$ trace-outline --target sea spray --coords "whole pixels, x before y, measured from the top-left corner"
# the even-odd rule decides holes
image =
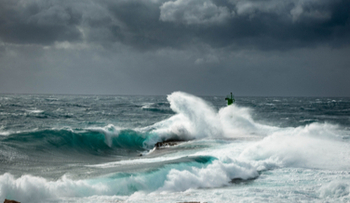
[[[223,135],[221,124],[217,118],[217,114],[213,107],[203,100],[197,97],[181,92],[175,92],[170,95],[167,98],[170,104],[170,108],[178,114],[188,119],[192,125],[190,131],[195,138],[211,137],[214,136],[219,137]]]
[[[350,160],[347,158],[350,157],[350,143],[345,141],[341,138],[344,136],[348,136],[346,132],[335,125],[314,123],[303,127],[278,129],[278,130],[270,135],[246,148],[240,156],[241,159],[252,160],[259,171],[269,169],[276,167],[296,167],[315,168],[339,170],[350,170]]]
[[[0,100],[0,129],[4,136],[0,136],[0,202],[7,198],[23,202],[113,202],[121,201],[130,202],[187,202],[191,201],[212,202],[230,202],[234,201],[249,202],[349,202],[350,163],[348,158],[350,154],[349,112],[350,102],[349,98],[264,98],[238,97],[235,104],[226,107],[224,97],[196,97],[186,93],[176,92],[168,96],[71,96],[57,95],[53,96],[41,95],[6,95],[9,100]],[[155,143],[169,140],[180,141],[176,146],[154,149]],[[44,112],[27,112],[36,109]],[[139,154],[153,149],[152,153]]]
[[[251,116],[251,109],[234,105],[227,106],[222,108],[218,111],[211,105],[202,99],[182,92],[175,92],[167,97],[170,107],[176,114],[171,116],[167,119],[161,121],[149,126],[138,128],[124,128],[110,124],[103,127],[91,127],[79,129],[71,129],[69,128],[40,130],[33,132],[12,134],[14,135],[8,140],[15,139],[22,139],[25,141],[37,142],[38,148],[41,144],[44,146],[50,144],[57,147],[66,146],[81,148],[85,146],[94,152],[101,152],[116,148],[123,148],[135,150],[149,150],[153,148],[156,143],[171,140],[185,141],[188,140],[206,138],[215,138],[230,137],[228,138],[246,137],[260,135],[265,135],[276,128],[260,124],[254,121]]]
[[[221,138],[226,137],[231,138],[255,136],[260,135],[265,136],[270,132],[277,128],[276,127],[259,124],[252,119],[251,114],[251,109],[243,107],[238,107],[234,104],[226,107],[223,107],[218,111],[211,105],[206,102],[202,99],[182,92],[175,92],[170,95],[167,98],[170,104],[170,107],[176,114],[165,120],[159,122],[147,128],[151,130],[160,137],[157,141],[164,141],[170,139],[179,139],[186,140],[206,138]]]

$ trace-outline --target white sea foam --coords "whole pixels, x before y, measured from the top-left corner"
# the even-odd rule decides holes
[[[207,138],[207,137],[211,138],[230,137],[230,138],[245,137],[261,135],[265,136],[271,132],[277,129],[276,127],[259,124],[252,119],[251,114],[251,110],[249,108],[239,107],[234,104],[220,109],[218,112],[209,104],[200,98],[181,92],[175,92],[167,97],[170,104],[170,108],[177,114],[168,119],[164,120],[142,130],[153,129],[153,132],[159,136],[159,139],[153,140],[149,140],[149,142],[157,142],[160,140],[169,139],[175,136],[185,140]]]
[[[0,131],[0,136],[8,136],[14,132],[12,131]]]
[[[237,178],[245,180],[257,177],[258,173],[254,167],[246,163],[230,159],[227,159],[225,163],[219,161],[215,161],[206,168],[194,168],[194,167],[189,170],[184,170],[172,169],[167,175],[166,180],[164,184],[158,191],[184,191],[193,188],[204,188],[221,187],[227,185],[229,185],[231,180]]]
[[[0,131],[0,136],[8,136],[12,134],[16,134],[25,133],[34,132],[38,131],[38,128],[34,128],[32,129],[27,130],[23,130],[19,131],[21,130],[13,131],[15,130],[4,131]]]
[[[350,186],[349,182],[344,181],[340,180],[334,180],[329,183],[322,186],[318,191],[321,198],[329,199],[333,198],[337,198],[341,197],[342,198],[347,197],[349,200],[350,196]]]
[[[156,147],[153,148],[153,149],[145,151],[140,154],[143,156],[150,155],[152,153],[156,150]]]
[[[37,177],[29,175],[24,175],[16,179],[12,174],[6,173],[0,176],[0,200],[4,200],[5,198],[12,199],[16,199],[17,201],[30,203],[33,202],[44,202],[47,200],[54,199],[62,197],[68,197],[87,196],[90,194],[97,194],[101,193],[106,190],[106,187],[100,184],[92,185],[83,180],[72,180],[64,176],[60,179],[56,181],[50,181],[45,179],[41,177]]]
[[[12,198],[22,202],[42,202],[48,200],[66,202],[70,201],[77,202],[116,201],[139,202],[143,200],[154,203],[154,199],[165,200],[169,195],[175,203],[180,197],[188,197],[195,194],[197,199],[191,197],[191,200],[230,202],[235,198],[249,202],[267,201],[276,202],[314,201],[316,197],[333,202],[340,201],[345,202],[349,200],[349,185],[350,155],[349,130],[343,130],[341,126],[325,123],[313,123],[306,126],[283,128],[260,124],[252,118],[251,109],[232,105],[222,108],[218,112],[202,99],[180,92],[176,92],[168,96],[171,107],[177,114],[165,120],[148,127],[134,130],[151,132],[157,135],[149,139],[150,144],[155,143],[161,138],[170,138],[175,135],[188,139],[197,139],[206,140],[222,138],[253,137],[255,139],[238,139],[229,144],[221,146],[214,145],[204,151],[200,149],[190,152],[185,156],[209,155],[218,158],[211,163],[195,167],[188,163],[168,165],[147,173],[135,173],[130,176],[110,177],[103,177],[87,180],[74,180],[64,176],[58,180],[48,180],[41,177],[26,175],[16,177],[7,173],[0,176],[0,202],[5,198]],[[172,160],[184,157],[184,153],[171,156],[126,160],[92,166],[106,168],[124,164],[146,164]],[[258,183],[253,186],[238,187],[233,190],[217,189],[223,186],[229,186],[231,180],[236,178],[247,179],[258,177],[260,171],[264,175],[257,179]],[[107,145],[112,145],[112,137],[118,136],[121,129],[113,125],[87,129],[105,133]],[[335,171],[340,173],[345,172],[344,178],[331,174]],[[217,190],[208,192],[208,188],[216,188]],[[207,188],[207,190],[195,190],[198,188]],[[263,171],[269,169],[277,169],[270,171]],[[333,180],[334,175],[339,180]]]
[[[201,99],[185,93],[179,92],[175,92],[168,96],[171,107],[177,114],[152,126],[157,134],[165,137],[175,134],[190,139],[230,137],[232,138],[254,136],[259,135],[262,140],[252,144],[242,151],[238,158],[242,160],[252,161],[258,170],[264,170],[276,167],[304,167],[342,169],[350,169],[350,160],[346,157],[350,157],[350,144],[342,139],[350,137],[349,132],[336,125],[325,123],[313,123],[309,125],[297,127],[282,128],[260,124],[252,119],[251,114],[251,109],[232,105],[222,108],[217,112],[211,106]]]
[[[275,132],[270,135],[246,148],[239,157],[241,159],[254,161],[254,165],[260,170],[270,169],[274,167],[303,167],[310,168],[333,169],[341,170],[350,169],[350,160],[347,158],[350,157],[350,143],[342,141],[342,134],[344,137],[346,133],[335,125],[314,123],[303,127],[281,129]]]
[[[85,165],[88,167],[106,168],[110,168],[122,165],[138,165],[150,163],[157,163],[161,162],[174,160],[182,158],[184,156],[171,156],[165,157],[167,156],[161,156],[163,157],[148,158],[136,159],[124,160],[113,162],[103,163],[103,164]],[[152,151],[156,149],[152,149],[151,151]]]
[[[223,127],[225,137],[235,138],[240,137],[261,136],[265,136],[280,129],[278,127],[270,126],[261,124],[253,120],[251,113],[251,109],[244,107],[239,107],[235,105],[231,105],[220,109],[218,113],[218,118],[222,124],[222,129]]]
[[[229,157],[243,162],[250,163],[258,170],[272,169],[278,167],[299,167],[310,168],[333,169],[341,170],[346,169],[350,169],[350,143],[343,140],[350,137],[348,130],[344,130],[339,126],[326,123],[314,123],[305,126],[282,128],[260,124],[253,119],[251,115],[251,109],[232,105],[222,108],[217,112],[212,106],[199,98],[182,92],[176,92],[168,96],[171,109],[177,113],[177,114],[167,119],[145,128],[136,130],[144,131],[148,131],[158,136],[150,136],[145,146],[152,146],[159,141],[170,138],[175,135],[183,139],[195,139],[229,137],[233,138],[254,136],[262,140],[255,142],[248,142],[226,149],[214,149],[209,150],[211,154],[200,152],[195,155],[213,155],[223,160]],[[101,130],[107,135],[106,139],[111,145],[111,136],[118,136],[118,130],[114,125],[110,125],[103,128],[97,128],[94,130]],[[111,163],[99,167],[113,167],[116,163]],[[142,161],[134,160],[131,162],[146,162],[151,160],[143,159]],[[127,164],[127,162],[117,164]]]
[[[219,122],[216,118],[216,112],[207,104],[201,99],[185,93],[180,92],[176,92],[168,96],[168,100],[170,103],[170,108],[177,113],[177,114],[165,120],[155,124],[151,127],[155,129],[153,132],[164,138],[170,137],[175,135],[183,139],[191,139],[207,137],[214,136],[222,136],[222,129]]]
[[[12,132],[6,131],[2,131],[6,128],[2,125],[0,127],[0,136],[7,136]]]
[[[155,163],[164,161],[168,161],[175,160],[182,157],[171,157],[167,158],[161,158],[143,159],[139,159],[125,160],[113,162],[106,163],[102,164],[86,165],[88,167],[106,168],[110,168],[122,165],[138,165],[148,163]]]
[[[148,109],[153,107],[151,106],[155,104],[154,103],[144,103],[142,107],[140,108],[143,109]]]
[[[44,202],[73,197],[87,197],[97,195],[123,195],[131,194],[137,191],[143,191],[148,193],[153,192],[165,192],[184,191],[193,188],[208,188],[226,186],[233,178],[248,179],[253,178],[258,176],[258,172],[249,164],[233,160],[228,161],[224,163],[217,160],[210,164],[204,167],[195,167],[190,164],[181,164],[160,168],[156,171],[149,173],[117,178],[103,177],[97,179],[83,180],[74,180],[65,176],[55,181],[29,175],[24,175],[17,178],[8,173],[4,174],[0,176],[0,199],[11,198],[23,202]]]
[[[167,119],[146,127],[133,129],[135,132],[146,133],[153,136],[148,136],[147,140],[144,144],[144,148],[153,148],[154,144],[158,142],[175,138],[183,140],[187,140],[207,138],[237,138],[257,136],[265,136],[280,129],[276,127],[260,124],[254,121],[251,116],[251,109],[244,107],[239,107],[234,104],[223,108],[218,111],[205,101],[200,98],[181,92],[175,92],[167,97],[170,104],[170,107],[176,114]],[[113,137],[117,137],[122,129],[111,124],[104,127],[87,128],[90,130],[104,133],[106,137],[106,145],[111,146]]]
[[[35,114],[39,114],[44,112],[44,110],[36,109],[32,109],[30,110],[26,110],[27,112]]]

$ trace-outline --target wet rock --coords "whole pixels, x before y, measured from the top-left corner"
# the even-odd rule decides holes
[[[202,203],[200,202],[194,202],[190,201],[192,202],[177,202],[180,203]]]
[[[5,198],[4,203],[21,203],[19,202],[14,200],[10,200],[6,199]]]
[[[190,201],[192,202],[177,202],[180,203],[202,203],[200,202],[196,202]],[[207,202],[202,202],[205,203]]]
[[[174,146],[178,144],[175,142],[170,142],[166,141],[164,142],[157,142],[155,145],[156,148],[158,149],[162,147],[170,146]]]
[[[239,178],[235,178],[230,181],[231,183],[236,184],[247,183],[253,181],[259,177],[254,177],[252,178],[245,179]]]

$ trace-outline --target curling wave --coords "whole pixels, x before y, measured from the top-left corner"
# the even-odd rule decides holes
[[[148,134],[139,132],[129,129],[122,129],[118,130],[114,126],[110,125],[103,128],[97,129],[80,129],[76,130],[68,129],[51,129],[28,132],[13,133],[3,138],[2,143],[8,143],[12,145],[16,144],[19,148],[23,148],[29,150],[37,150],[41,151],[50,150],[59,150],[63,151],[68,150],[73,150],[85,153],[97,154],[105,152],[109,152],[114,149],[123,148],[137,150],[143,150],[144,148],[143,142],[147,139]]]

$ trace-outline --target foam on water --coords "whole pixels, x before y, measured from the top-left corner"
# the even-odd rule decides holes
[[[110,168],[122,165],[139,165],[147,163],[157,163],[161,162],[174,160],[182,158],[184,156],[174,156],[166,157],[162,156],[164,157],[149,158],[135,159],[127,160],[123,160],[114,162],[110,162],[101,164],[87,165],[89,167],[106,168]],[[152,153],[155,149],[155,148],[151,150]],[[146,153],[145,156],[147,155]]]
[[[270,135],[246,148],[239,157],[241,159],[250,160],[254,161],[254,165],[260,170],[270,169],[276,167],[298,167],[315,168],[339,170],[350,170],[350,160],[347,158],[350,157],[350,143],[343,140],[342,136],[349,136],[342,129],[334,125],[314,123],[303,127],[281,129],[275,132]]]
[[[267,170],[270,168],[266,165],[280,166],[334,168],[342,169],[350,167],[350,161],[346,158],[350,156],[350,144],[343,139],[350,137],[349,132],[336,125],[325,123],[313,123],[309,125],[297,127],[282,128],[260,124],[253,120],[251,116],[251,109],[234,105],[222,108],[218,112],[212,107],[200,98],[181,92],[175,92],[168,96],[170,106],[177,114],[166,120],[155,124],[154,127],[158,135],[168,136],[174,134],[181,136],[186,136],[190,139],[198,139],[208,137],[212,137],[216,138],[225,137],[235,138],[240,137],[246,137],[256,135],[262,136],[263,139],[253,144],[243,151],[239,158],[243,160],[253,160],[262,164],[258,168],[264,169],[264,163]]]
[[[142,130],[152,130],[157,136],[149,140],[149,143],[155,144],[157,142],[172,139],[177,139],[186,140],[206,138],[213,138],[228,137],[232,138],[243,137],[247,137],[259,135],[266,135],[271,131],[276,129],[276,127],[264,125],[254,122],[251,116],[249,108],[237,107],[236,105],[232,105],[222,108],[218,112],[209,104],[200,98],[181,92],[175,92],[170,95],[167,98],[170,104],[170,108],[177,114],[167,119],[159,122],[151,126],[145,128]]]
[[[29,138],[41,144],[43,139],[51,140],[48,146],[67,146],[86,148],[93,152],[106,149],[121,148],[135,149],[137,151],[152,150],[144,157],[119,160],[105,163],[86,165],[89,170],[97,169],[108,171],[108,173],[91,179],[78,180],[68,174],[53,180],[30,175],[15,176],[8,173],[0,175],[0,201],[6,198],[13,199],[23,202],[77,201],[84,202],[105,201],[152,202],[156,199],[162,201],[171,198],[169,202],[179,201],[179,197],[195,195],[194,201],[230,202],[235,199],[251,202],[269,201],[274,202],[312,201],[316,200],[339,201],[349,201],[350,161],[350,133],[346,127],[328,123],[314,123],[296,127],[279,127],[260,123],[253,119],[252,109],[233,104],[218,110],[200,98],[181,92],[175,92],[167,97],[170,107],[175,114],[166,119],[146,127],[129,129],[110,124],[103,127],[90,127],[78,130],[61,129],[57,130],[42,130],[4,137],[3,139],[12,143],[21,142],[22,137]],[[172,148],[174,153],[158,156],[153,144],[168,140],[193,140]],[[141,169],[127,173],[112,171],[114,167],[135,165]],[[226,140],[225,144],[209,144],[202,148],[198,147],[200,142],[215,142],[220,139]],[[253,184],[233,184],[232,180],[254,180]],[[187,146],[195,146],[189,150],[180,150]],[[166,106],[162,103],[158,106]]]
[[[210,151],[218,157],[228,158],[236,157],[238,160],[252,164],[258,171],[281,167],[297,167],[331,169],[344,170],[350,168],[350,160],[346,157],[350,157],[350,143],[346,141],[350,136],[349,132],[341,127],[333,124],[325,123],[314,123],[304,126],[283,128],[265,125],[259,123],[254,120],[251,115],[251,109],[234,105],[224,107],[217,111],[209,104],[200,98],[181,92],[175,92],[168,96],[168,100],[171,108],[176,114],[168,119],[164,120],[153,125],[139,130],[139,131],[150,132],[144,143],[144,146],[152,146],[157,142],[176,138],[182,140],[213,138],[231,138],[254,137],[261,140],[254,142],[249,142],[245,148],[237,152],[237,147],[223,151],[218,150],[218,152]],[[240,144],[240,146],[245,146],[245,144]]]
[[[329,183],[324,185],[318,190],[320,197],[327,199],[337,198],[341,197],[343,199],[347,198],[349,201],[350,197],[350,186],[349,182],[345,181],[335,180],[336,181],[332,181]]]
[[[68,178],[64,176],[60,179],[56,181],[50,181],[40,177],[36,177],[29,175],[24,175],[16,179],[12,174],[6,173],[0,176],[0,200],[4,200],[6,198],[11,199],[15,199],[21,202],[42,202],[46,200],[55,199],[61,196],[64,197],[68,197],[83,196],[89,194],[98,194],[105,190],[105,187],[101,185],[90,185],[84,180],[79,180],[75,181]]]
[[[86,197],[96,195],[129,195],[138,191],[151,192],[165,192],[184,191],[191,188],[208,188],[226,186],[233,178],[249,179],[258,176],[257,171],[250,165],[232,160],[229,162],[224,163],[209,157],[193,157],[193,161],[184,163],[173,164],[167,165],[159,169],[137,174],[113,174],[110,176],[101,177],[96,179],[82,180],[74,180],[65,175],[58,180],[49,180],[39,177],[28,175],[24,175],[17,178],[12,175],[7,173],[0,176],[0,199],[11,198],[15,197],[17,200],[25,202],[39,202],[65,198],[70,197]]]
[[[35,114],[39,114],[44,112],[44,110],[36,109],[32,109],[30,110],[26,110],[27,112]]]

